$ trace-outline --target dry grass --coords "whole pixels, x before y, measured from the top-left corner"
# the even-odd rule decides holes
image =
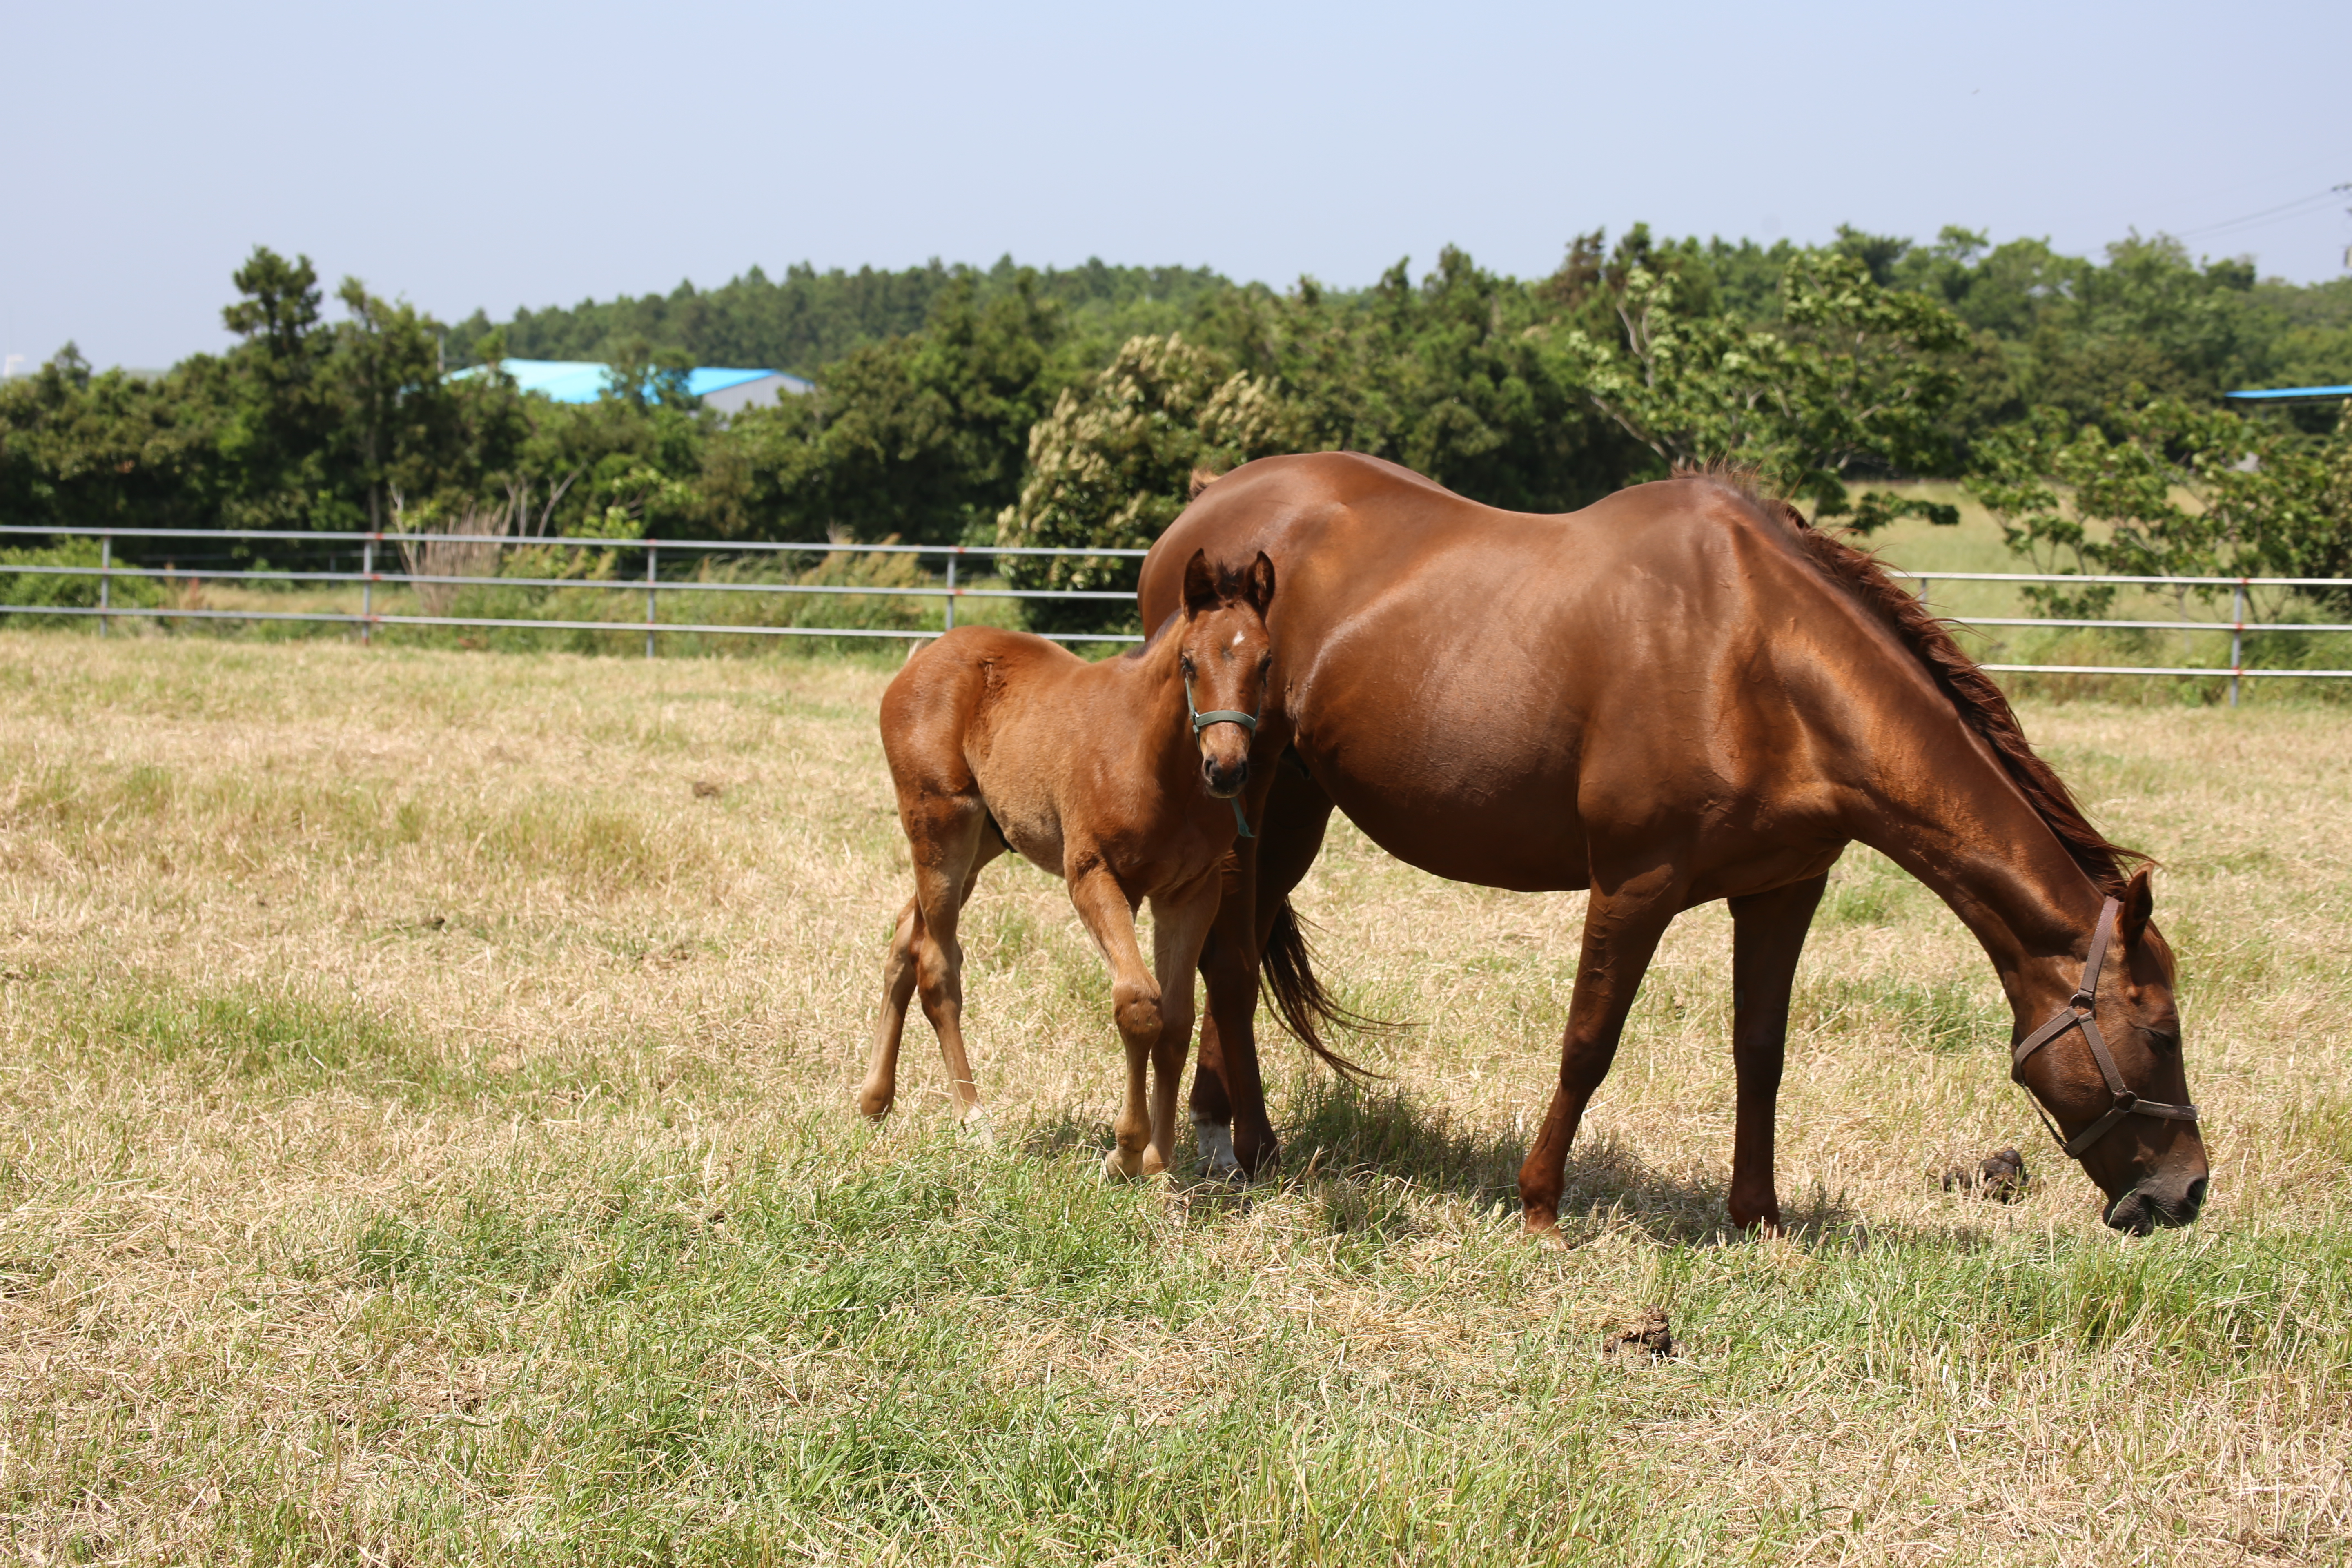
[[[1574,1162],[1565,1256],[1518,1243],[1510,1187],[1570,984],[1580,901],[1436,883],[1339,831],[1302,898],[1346,1000],[1427,1026],[1380,1047],[1394,1090],[1356,1096],[1300,1075],[1282,1093],[1292,1176],[1241,1199],[1095,1178],[1119,1077],[1101,973],[1055,881],[1016,864],[992,869],[970,918],[969,1023],[1002,1143],[974,1148],[946,1127],[936,1052],[912,1034],[899,1114],[874,1135],[849,1110],[903,860],[870,720],[887,663],[823,659],[645,662],[18,633],[0,635],[0,1520],[23,1561],[1358,1561],[2230,1562],[2343,1557],[2352,1504],[2352,1095],[2347,1095],[2352,721],[2328,709],[2030,708],[2028,725],[2116,835],[2164,858],[2159,915],[2183,955],[2194,1091],[2209,1110],[2217,1196],[2194,1231],[2126,1243],[2099,1227],[2095,1194],[2042,1148],[2004,1072],[1997,986],[1956,921],[1881,860],[1850,855],[1808,950],[1783,1121],[1782,1195],[1798,1234],[1759,1245],[1720,1228],[1730,1129],[1727,919],[1701,910],[1671,934]],[[1943,1193],[1945,1165],[2015,1142],[2040,1179],[2013,1208]],[[1665,1303],[1681,1353],[1653,1366],[1601,1358],[1604,1333]]]

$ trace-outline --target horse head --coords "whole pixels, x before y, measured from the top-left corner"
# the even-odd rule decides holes
[[[2111,1200],[2105,1215],[2108,1226],[2135,1234],[2193,1221],[2207,1194],[2210,1173],[2194,1106],[2189,1103],[2174,991],[2175,963],[2168,945],[2151,921],[2152,897],[2147,868],[2141,868],[2103,910],[2082,974],[2068,996],[2056,999],[2068,976],[2054,969],[2041,988],[2049,994],[2027,998],[2014,1056],[2014,1073],[2047,1109],[2061,1143]],[[2054,1003],[2055,1008],[2037,1028],[2030,1020]]]
[[[1220,798],[1236,797],[1248,783],[1250,752],[1265,699],[1273,651],[1265,619],[1275,591],[1275,567],[1263,551],[1246,569],[1213,568],[1203,550],[1193,552],[1183,574],[1183,617],[1178,642],[1178,661],[1205,782],[1211,794]]]

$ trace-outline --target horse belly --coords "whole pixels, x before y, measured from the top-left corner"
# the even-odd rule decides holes
[[[1577,759],[1570,725],[1562,715],[1496,712],[1472,715],[1451,706],[1443,711],[1464,721],[1458,725],[1391,721],[1320,730],[1303,739],[1301,750],[1318,781],[1349,818],[1390,854],[1441,878],[1519,890],[1568,890],[1590,885],[1590,855],[1578,802]]]
[[[1521,891],[1574,890],[1590,886],[1589,852],[1581,824],[1573,808],[1571,794],[1558,801],[1532,802],[1523,807],[1465,812],[1458,796],[1433,792],[1423,795],[1391,784],[1367,783],[1329,789],[1340,810],[1383,850],[1425,871],[1447,879]]]

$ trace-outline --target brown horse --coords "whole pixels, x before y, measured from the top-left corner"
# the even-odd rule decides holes
[[[1260,954],[1297,944],[1287,897],[1312,863],[1334,805],[1390,853],[1446,879],[1526,890],[1590,889],[1581,952],[1551,1106],[1518,1176],[1527,1227],[1555,1233],[1566,1157],[1663,931],[1679,910],[1725,899],[1734,920],[1736,1127],[1728,1209],[1741,1226],[1779,1226],[1772,1141],[1792,975],[1828,871],[1850,840],[1882,851],[1943,897],[1992,959],[2017,1019],[2014,1073],[2065,1130],[2062,1142],[2110,1198],[2107,1223],[2137,1233],[2196,1215],[2209,1171],[2185,1086],[2170,952],[2153,924],[2147,871],[2094,829],[2025,739],[2002,695],[1927,613],[1868,559],[1735,479],[1700,475],[1640,486],[1560,517],[1509,513],[1468,501],[1402,468],[1357,455],[1261,459],[1209,485],[1146,559],[1139,594],[1147,625],[1177,603],[1177,564],[1202,550],[1227,558],[1262,550],[1281,570],[1285,597],[1268,623],[1280,675],[1261,750],[1285,761],[1262,769],[1244,796],[1258,837],[1240,844],[1204,959],[1210,1002],[1192,1109],[1212,1143],[1228,1120],[1242,1163],[1255,1170],[1273,1153],[1252,1032]]]
[[[890,1110],[908,1002],[917,991],[940,1041],[960,1115],[969,1121],[980,1107],[962,1038],[959,916],[982,867],[1008,848],[1064,876],[1077,911],[1113,971],[1115,1022],[1126,1046],[1129,1083],[1106,1173],[1127,1175],[1163,1171],[1171,1158],[1176,1091],[1193,1026],[1193,975],[1219,896],[1218,868],[1241,825],[1234,798],[1247,782],[1270,660],[1265,616],[1275,590],[1274,565],[1262,554],[1245,570],[1219,572],[1197,552],[1183,569],[1181,602],[1146,645],[1120,658],[1090,664],[1044,638],[987,627],[961,627],[916,651],[885,692],[880,728],[913,860],[917,896],[902,910],[886,963],[885,998],[859,1106],[871,1118]],[[1133,917],[1145,898],[1153,906],[1156,971],[1143,963]],[[1155,1074],[1149,1113],[1144,1095],[1147,1061]]]

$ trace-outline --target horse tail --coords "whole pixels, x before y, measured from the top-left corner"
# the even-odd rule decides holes
[[[1260,989],[1286,1031],[1344,1079],[1359,1082],[1380,1076],[1333,1051],[1321,1038],[1321,1027],[1331,1026],[1359,1031],[1391,1028],[1395,1025],[1360,1016],[1334,1000],[1313,972],[1303,922],[1286,896],[1280,905],[1260,963]]]

